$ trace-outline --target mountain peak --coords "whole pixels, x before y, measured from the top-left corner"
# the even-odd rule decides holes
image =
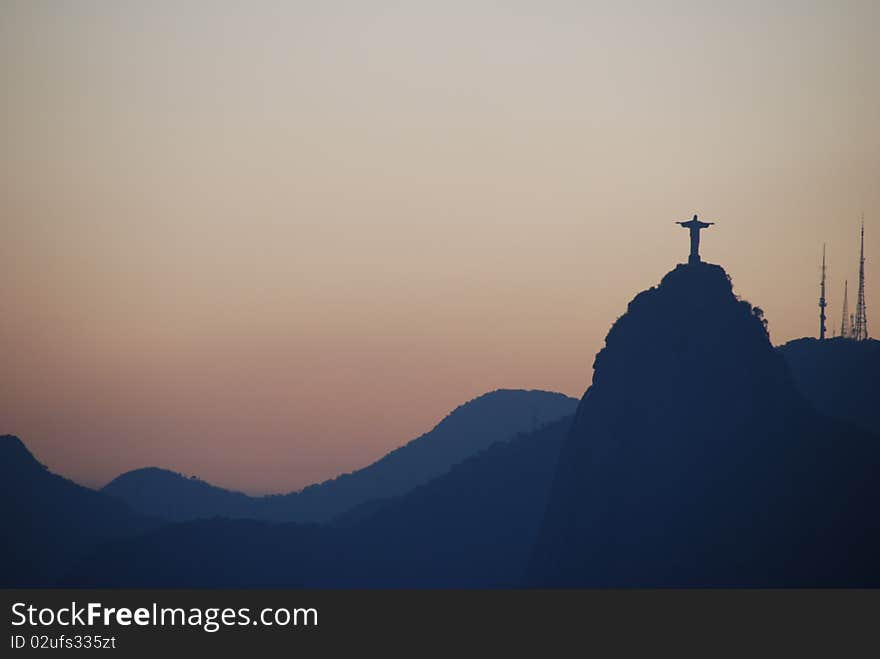
[[[27,448],[20,438],[14,435],[9,434],[5,435],[0,435],[0,464],[2,464],[5,470],[14,469],[18,470],[39,468],[44,470],[44,467],[33,455]]]
[[[654,401],[663,405],[672,405],[682,396],[704,399],[707,404],[737,397],[753,389],[752,384],[757,377],[766,385],[774,384],[780,391],[791,389],[790,379],[783,359],[774,354],[761,309],[734,295],[731,279],[721,266],[701,262],[678,266],[663,277],[659,285],[638,294],[628,305],[627,312],[616,321],[608,333],[604,348],[596,355],[591,396],[606,396],[620,403],[625,400]]]
[[[531,566],[532,584],[546,586],[660,586],[810,583],[845,583],[862,569],[861,559],[835,562],[827,557],[857,545],[859,556],[870,556],[874,546],[854,539],[861,530],[857,524],[843,527],[840,510],[856,515],[851,493],[868,487],[877,458],[875,443],[818,415],[797,391],[783,356],[770,343],[762,311],[734,295],[730,279],[720,266],[696,263],[675,267],[657,286],[638,294],[608,333],[606,344],[596,358],[593,383],[579,405],[574,424],[560,454],[558,470]],[[836,533],[847,542],[830,543]]]

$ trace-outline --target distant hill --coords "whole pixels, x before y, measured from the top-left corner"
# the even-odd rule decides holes
[[[859,341],[837,338],[820,341],[809,337],[792,341],[778,348],[784,356],[794,378],[796,387],[817,409],[827,415],[853,423],[880,436],[880,340]]]
[[[345,587],[376,588],[403,587],[513,587],[521,584],[526,564],[543,516],[559,450],[568,432],[572,417],[565,417],[536,430],[493,445],[452,467],[447,473],[400,496],[368,502],[335,519],[332,526],[277,524],[250,520],[210,519],[168,525],[142,538],[122,540],[103,548],[71,570],[63,584],[73,586],[138,587]]]
[[[522,390],[498,390],[483,395],[457,408],[431,430],[366,467],[290,494],[254,497],[227,490],[165,470],[155,468],[141,469],[123,474],[103,488],[103,492],[119,498],[141,513],[178,521],[217,516],[250,518],[277,521],[322,522],[368,501],[400,495],[448,471],[450,467],[497,442],[509,439],[518,433],[533,429],[572,413],[577,404],[575,399],[553,392]]]
[[[158,522],[134,513],[123,503],[111,497],[78,485],[49,471],[33,457],[18,437],[6,435],[0,437],[0,574],[0,587],[15,587],[51,585],[73,560],[77,560],[104,541],[147,531],[158,526]]]
[[[126,472],[102,488],[102,492],[125,502],[134,509],[163,519],[177,521],[218,516],[233,517],[257,517],[259,498],[250,497],[243,493],[223,489],[196,478],[188,477],[176,472],[155,467],[149,467]]]

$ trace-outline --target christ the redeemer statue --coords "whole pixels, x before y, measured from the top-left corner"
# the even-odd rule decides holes
[[[700,263],[701,259],[699,253],[700,231],[714,224],[714,222],[705,222],[698,220],[698,216],[694,215],[692,220],[688,221],[681,221],[676,223],[689,230],[690,234],[690,253],[688,263],[691,264]]]

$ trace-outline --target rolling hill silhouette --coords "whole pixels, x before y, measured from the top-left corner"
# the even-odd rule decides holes
[[[572,417],[564,417],[530,433],[495,444],[452,467],[447,473],[400,496],[368,503],[336,519],[333,525],[275,524],[254,520],[207,519],[168,525],[142,538],[122,540],[109,544],[70,571],[63,585],[119,587],[511,587],[520,584],[543,515],[559,449],[568,431]]]
[[[778,348],[785,358],[798,389],[817,410],[829,416],[855,424],[880,436],[880,341],[875,340],[858,341],[840,338],[821,341],[809,338],[802,338],[788,343]]]
[[[366,467],[286,495],[251,497],[158,468],[140,469],[123,474],[103,488],[103,492],[117,497],[139,512],[174,521],[181,521],[218,516],[276,521],[322,522],[368,501],[400,495],[443,474],[453,465],[497,442],[572,413],[578,400],[557,393],[534,390],[498,390],[483,395],[458,407],[431,430]]]
[[[880,465],[880,439],[866,432],[817,413],[798,393],[781,353],[772,349],[760,310],[734,296],[729,278],[720,266],[698,263],[678,266],[657,286],[635,297],[607,335],[605,348],[595,358],[593,383],[581,401],[570,434],[562,449],[545,519],[530,566],[528,584],[541,587],[610,586],[863,586],[880,584],[877,469]]]
[[[158,526],[158,522],[134,513],[124,504],[110,497],[81,486],[50,472],[34,458],[18,437],[10,435],[0,436],[0,518],[3,522],[0,532],[0,587],[50,586],[69,566],[70,562],[93,550],[99,543],[112,539],[141,533]]]
[[[36,462],[16,438],[15,443],[31,468],[22,468],[15,459],[3,461],[10,473],[2,499],[7,512],[5,529],[10,537],[29,538],[28,543],[7,543],[6,566],[10,585],[48,585],[90,551],[99,558],[88,578],[68,581],[88,586],[103,583],[238,585],[249,584],[391,584],[395,574],[376,570],[388,557],[380,543],[362,541],[372,533],[363,524],[375,514],[387,526],[388,509],[403,508],[407,495],[369,501],[341,517],[336,528],[217,518],[198,522],[160,526],[159,522],[130,512],[127,506],[110,496],[84,488],[51,473]],[[431,565],[458,561],[460,566],[479,564],[479,555],[494,580],[517,581],[543,512],[543,501],[555,464],[555,456],[565,432],[568,416],[514,439],[504,433],[517,424],[528,425],[577,403],[557,393],[503,391],[489,394],[459,408],[434,430],[416,441],[423,443],[448,440],[462,450],[467,447],[452,434],[459,430],[474,434],[481,425],[490,438],[500,436],[507,440],[491,444],[447,473],[412,492],[416,499],[431,502],[433,512],[402,526],[421,539],[421,551],[403,536],[396,555],[411,551],[410,565],[420,565],[426,583],[437,584]],[[479,525],[477,536],[463,530],[449,538],[462,538],[458,554],[448,554],[438,563],[430,538],[438,532],[433,521],[445,519],[466,523],[471,517],[489,512],[488,524]],[[171,485],[228,498],[227,507],[259,501],[196,481],[172,474]],[[509,503],[508,513],[497,518],[502,525],[513,523],[512,531],[499,530],[492,507],[473,507],[475,497]],[[317,548],[297,563],[289,560],[301,546]],[[512,551],[503,551],[498,541],[521,534]],[[39,575],[32,568],[52,564],[52,570]],[[471,437],[470,446],[490,443],[488,439]],[[470,461],[478,463],[477,478],[470,478]],[[126,535],[147,531],[152,534],[125,540]],[[518,557],[515,570],[504,571],[514,556]],[[15,556],[24,556],[29,567],[24,570]],[[158,480],[166,477],[165,471],[148,475]],[[96,552],[96,544],[117,539]],[[448,565],[445,574],[456,574],[458,569]],[[40,547],[43,554],[30,552],[30,546]],[[477,542],[476,553],[464,549]],[[173,496],[165,504],[175,505]],[[35,535],[32,528],[45,530]]]

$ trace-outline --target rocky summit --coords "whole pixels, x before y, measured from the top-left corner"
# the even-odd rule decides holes
[[[877,585],[878,485],[874,477],[880,464],[880,440],[867,432],[819,414],[798,393],[784,359],[771,345],[762,311],[734,295],[729,275],[718,265],[695,263],[675,267],[657,286],[637,295],[607,334],[606,343],[595,359],[593,383],[581,401],[570,433],[563,446],[545,517],[530,564],[529,585],[549,587],[762,586],[814,586]]]

